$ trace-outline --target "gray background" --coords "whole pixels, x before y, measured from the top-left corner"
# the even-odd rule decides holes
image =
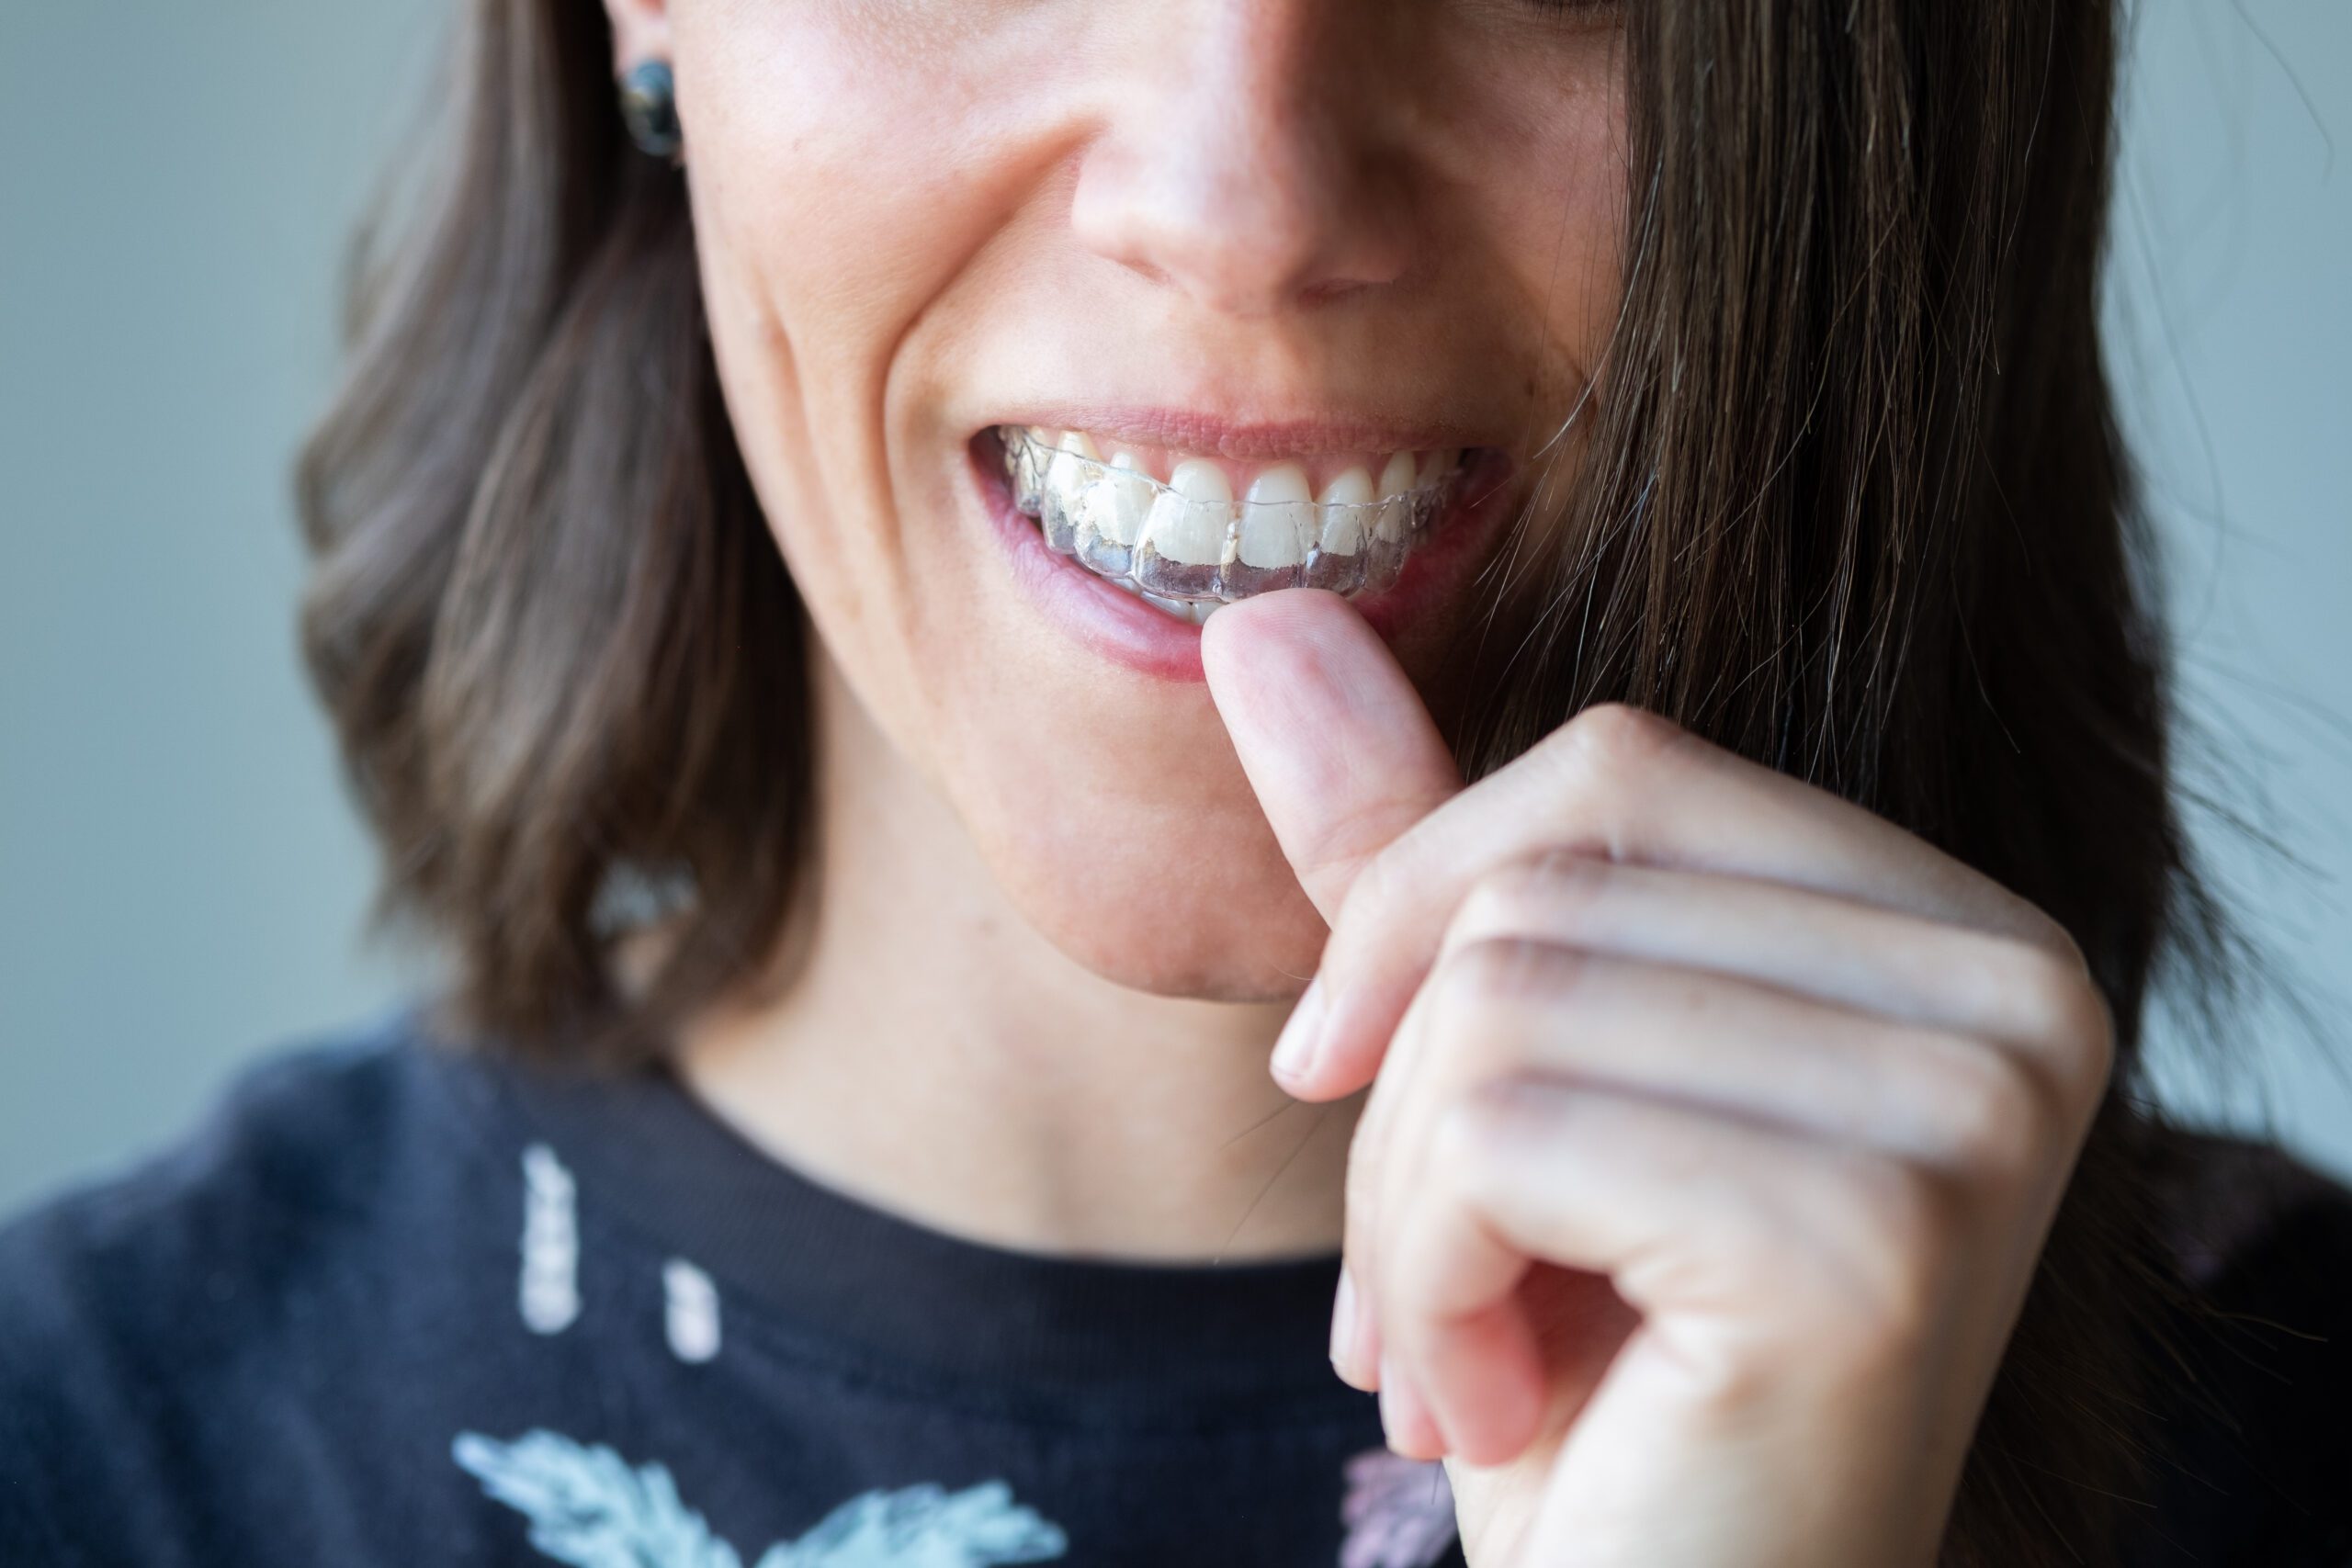
[[[286,474],[290,450],[333,382],[335,275],[343,239],[435,59],[444,0],[78,0],[0,6],[14,134],[0,181],[0,1211],[130,1158],[184,1127],[240,1061],[354,1021],[426,977],[424,960],[360,950],[356,925],[374,869],[298,668],[291,623],[300,569]],[[2114,276],[2114,365],[2170,547],[2188,697],[2203,736],[2197,787],[2287,847],[2291,863],[2206,815],[2199,839],[2304,1005],[2265,1004],[2224,1048],[2242,1071],[2222,1076],[2182,1037],[2161,1052],[2165,1093],[2209,1117],[2261,1122],[2335,1169],[2352,1175],[2352,1093],[2341,1060],[2352,931],[2343,891],[2352,866],[2352,6],[2340,0],[2148,0],[2131,70]]]

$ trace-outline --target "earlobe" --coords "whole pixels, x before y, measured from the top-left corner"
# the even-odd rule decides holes
[[[677,114],[673,73],[666,60],[648,60],[629,69],[620,84],[620,111],[633,141],[641,151],[650,156],[675,160],[681,152],[683,141]]]
[[[650,60],[667,60],[671,54],[667,0],[603,0],[613,37],[615,75],[624,78],[633,67]]]
[[[670,36],[667,0],[604,0],[612,31],[619,110],[634,143],[648,155],[677,163],[683,147],[670,60]]]

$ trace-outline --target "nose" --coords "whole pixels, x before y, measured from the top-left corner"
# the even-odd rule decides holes
[[[1363,79],[1364,51],[1349,50],[1342,14],[1361,0],[1138,0],[1143,44],[1108,94],[1116,106],[1082,158],[1071,220],[1081,243],[1213,310],[1242,316],[1270,315],[1394,280],[1409,265],[1410,245],[1396,155],[1381,145],[1381,81]]]

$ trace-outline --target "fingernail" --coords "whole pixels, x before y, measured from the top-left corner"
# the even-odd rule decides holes
[[[1280,1080],[1301,1081],[1312,1066],[1321,1029],[1324,1008],[1318,975],[1301,996],[1277,1040],[1271,1062],[1272,1072]]]
[[[1396,1408],[1396,1382],[1385,1358],[1383,1358],[1377,1392],[1377,1404],[1385,1440],[1392,1451],[1402,1452],[1397,1447],[1399,1420],[1399,1413]]]
[[[1378,1407],[1386,1443],[1392,1451],[1408,1458],[1419,1458],[1402,1446],[1407,1435],[1408,1412],[1415,1404],[1385,1356],[1382,1359],[1378,1393]]]
[[[1347,1377],[1356,1320],[1354,1286],[1351,1273],[1343,1265],[1336,1292],[1330,1329],[1329,1356],[1333,1365],[1344,1381]]]

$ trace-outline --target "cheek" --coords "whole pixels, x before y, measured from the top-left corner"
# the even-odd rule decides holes
[[[673,0],[673,51],[711,334],[739,446],[820,635],[859,701],[904,757],[944,795],[1014,908],[1055,944],[1093,970],[1146,990],[1240,998],[1289,996],[1314,964],[1325,931],[1279,853],[1203,693],[1154,694],[1084,669],[1017,611],[972,592],[961,482],[939,459],[967,433],[938,423],[972,387],[1012,384],[1030,360],[1019,325],[1101,310],[1105,332],[1126,320],[1075,280],[1069,238],[1036,212],[1076,143],[1056,114],[1087,89],[1051,27],[1061,7],[991,6],[987,28],[882,26],[887,8],[828,0]],[[1616,202],[1623,171],[1609,92],[1498,78],[1490,50],[1462,57],[1436,139],[1444,226],[1462,228],[1412,341],[1446,341],[1456,364],[1507,367],[1532,408],[1565,410],[1615,311]],[[1442,662],[1435,642],[1399,650],[1418,674]]]
[[[1536,488],[1544,500],[1526,513],[1523,547],[1531,562],[1557,564],[1576,547],[1566,523],[1608,390],[1605,373],[1608,344],[1623,306],[1629,155],[1621,44],[1605,35],[1522,72],[1494,69],[1494,60],[1454,62],[1441,158],[1467,225],[1498,281],[1461,335],[1481,344],[1482,362],[1506,367],[1527,408],[1531,444],[1554,479]],[[1486,650],[1511,648],[1549,608],[1557,586],[1552,569],[1533,564],[1512,576],[1495,614],[1511,634],[1487,640]],[[1481,705],[1476,696],[1510,681],[1506,664],[1457,646],[1430,681],[1455,710]]]
[[[1563,415],[1591,379],[1621,304],[1627,164],[1624,93],[1612,51],[1595,47],[1594,57],[1572,71],[1487,75],[1479,92],[1462,94],[1463,113],[1452,121],[1451,162],[1487,249],[1516,296],[1508,321],[1536,383],[1528,388],[1538,406]]]
[[[1563,523],[1605,390],[1605,349],[1622,306],[1627,154],[1623,92],[1616,50],[1607,41],[1580,45],[1517,71],[1497,66],[1509,53],[1482,39],[1453,51],[1433,51],[1427,152],[1436,186],[1448,193],[1443,220],[1461,236],[1459,251],[1478,259],[1476,274],[1447,292],[1450,335],[1466,361],[1490,367],[1524,408],[1529,446],[1555,478],[1536,488],[1544,502],[1527,512],[1523,542],[1531,563],[1504,576],[1492,612],[1502,634],[1481,637],[1449,637],[1397,649],[1445,728],[1515,677],[1510,655],[1547,608],[1557,585],[1546,566],[1571,548]]]
[[[986,199],[958,165],[972,127],[956,104],[958,85],[977,69],[930,48],[885,47],[842,20],[848,6],[795,3],[677,8],[674,51],[707,311],[739,440],[775,517],[796,521],[857,512],[888,485],[877,449],[895,353],[990,228]],[[786,544],[804,555],[832,547],[803,525]]]
[[[868,310],[872,296],[906,278],[911,245],[942,249],[935,231],[953,222],[962,190],[956,153],[971,129],[954,105],[962,96],[955,84],[976,68],[933,52],[880,49],[835,20],[838,6],[791,4],[678,11],[673,49],[682,117],[695,188],[697,226],[762,244],[761,260],[794,273],[796,304],[817,315]]]
[[[723,294],[765,314],[809,367],[811,401],[849,401],[813,370],[863,368],[871,392],[915,318],[936,300],[998,227],[1024,172],[1009,158],[1023,104],[1017,58],[1035,43],[1023,29],[994,27],[967,39],[951,28],[890,24],[879,8],[827,0],[766,0],[755,6],[706,3],[675,9],[673,50],[699,237]]]
[[[1012,906],[1052,943],[1093,971],[1155,993],[1254,998],[1290,996],[1318,953],[1324,929],[1282,859],[1201,691],[1179,701],[1077,681],[1076,660],[977,594],[955,520],[967,503],[936,458],[964,434],[936,427],[944,389],[974,375],[965,339],[1002,345],[985,329],[1023,290],[1021,266],[989,250],[1067,145],[1033,122],[1044,40],[1006,27],[985,48],[866,36],[835,3],[679,6],[673,44],[712,342],[740,448],[820,637],[854,695],[905,759],[944,795]]]
[[[984,204],[957,175],[959,149],[969,142],[942,72],[968,70],[929,51],[880,46],[846,20],[852,8],[826,0],[740,6],[706,0],[673,9],[673,49],[707,313],[735,435],[776,538],[818,627],[867,704],[884,717],[910,713],[921,692],[906,581],[910,543],[885,443],[894,365],[911,330],[956,276],[972,243],[989,229]]]

